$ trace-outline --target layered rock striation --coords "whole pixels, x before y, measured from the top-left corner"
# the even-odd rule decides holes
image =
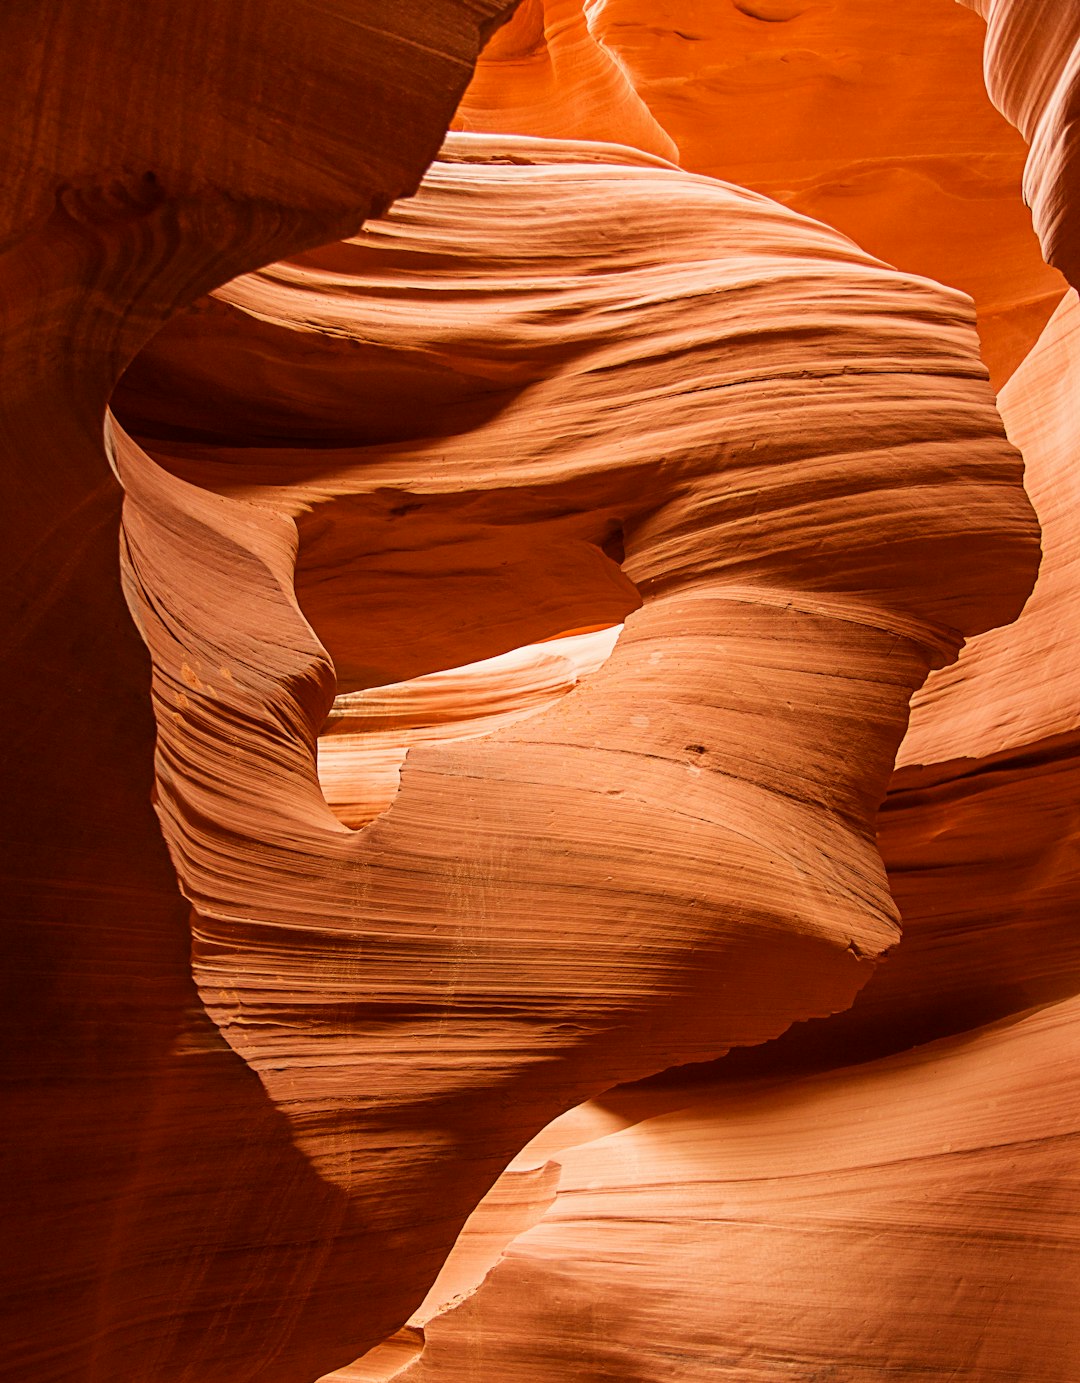
[[[275,1383],[316,1375],[384,1329],[357,1309],[356,1249],[345,1200],[310,1167],[263,1088],[206,1016],[191,977],[188,916],[152,810],[154,729],[149,700],[150,663],[122,598],[119,569],[120,488],[110,471],[101,431],[108,397],[123,367],[168,316],[219,283],[288,252],[348,233],[415,185],[439,144],[483,38],[512,6],[497,0],[435,0],[409,7],[384,2],[127,4],[118,0],[5,5],[0,21],[0,185],[0,471],[2,475],[5,785],[3,883],[6,953],[3,1023],[4,1377],[24,1383],[255,1379]]]
[[[459,1380],[714,1379],[718,1373],[739,1383],[773,1383],[793,1377],[1031,1379],[1071,1383],[1078,1341],[1073,1292],[1080,1267],[1075,1240],[1078,1004],[1075,999],[967,1038],[946,1039],[862,1066],[796,1078],[616,1091],[523,1153],[499,1187],[504,1206],[516,1188],[520,1230],[469,1277],[486,1242],[480,1214],[459,1245],[460,1266],[401,1338],[325,1383],[450,1383]],[[547,1209],[526,1211],[526,1186],[546,1193]]]
[[[904,938],[845,1013],[792,1028],[781,1040],[708,1066],[613,1092],[556,1122],[514,1163],[462,1237],[444,1275],[405,1333],[334,1380],[714,1376],[717,1369],[748,1382],[807,1376],[1072,1380],[1078,1343],[1071,1304],[1078,1273],[1072,1223],[1077,1104],[1070,1073],[1076,1030],[1077,961],[1071,920],[1077,895],[1076,734],[1073,481],[1077,306],[1070,293],[998,399],[1008,431],[1027,459],[1026,483],[1043,525],[1043,569],[1017,624],[978,636],[920,692],[879,823],[879,839],[904,922]],[[989,6],[988,74],[992,93],[1034,142],[1026,183],[1048,258],[1067,268],[1069,35],[1067,12],[1021,17],[1020,7]],[[497,1206],[534,1185],[548,1198],[492,1250],[488,1226]]]
[[[978,17],[944,0],[914,0],[887,7],[874,0],[745,0],[530,0],[485,51],[454,122],[458,129],[613,139],[673,158],[687,169],[744,185],[836,227],[888,263],[959,288],[976,301],[983,353],[996,387],[1001,387],[1034,343],[1063,291],[1063,279],[1044,263],[1020,194],[1026,153],[1023,142],[994,112],[983,85],[980,60],[985,30]],[[1017,6],[1013,13],[1028,13],[1047,62],[1059,51],[1069,6]],[[617,74],[598,82],[593,71],[601,67]],[[1027,69],[1015,84],[1026,91]]]
[[[127,492],[125,567],[132,610],[154,657],[158,810],[193,917],[195,979],[206,1010],[288,1123],[296,1147],[369,1233],[357,1280],[374,1315],[391,1253],[426,1288],[471,1209],[520,1146],[562,1111],[616,1083],[776,1036],[793,1021],[845,1008],[898,931],[873,829],[914,689],[972,633],[1017,614],[1036,570],[1037,533],[980,364],[970,308],[963,296],[885,267],[838,234],[760,197],[614,146],[456,135],[415,196],[353,239],[238,280],[159,335],[117,392],[116,454]],[[538,708],[512,670],[621,622],[610,657],[542,684]],[[346,720],[357,752],[334,772],[335,816],[317,778],[317,736],[329,751]],[[477,736],[468,664],[502,700],[506,722]],[[266,435],[242,437],[264,395],[274,400]],[[399,784],[379,758],[397,735]],[[1000,575],[992,587],[968,576],[992,559]],[[364,731],[382,736],[365,760]]]
[[[979,18],[941,0],[908,5],[545,0],[488,0],[166,8],[57,4],[4,16],[7,200],[0,225],[7,638],[9,991],[5,996],[6,1377],[54,1383],[284,1383],[510,1379],[912,1377],[1072,1383],[1073,1360],[1077,841],[1073,477],[1078,300],[1040,257],[1017,192],[1024,149],[981,91]],[[1024,182],[1048,260],[1073,281],[1070,176],[1074,27],[1069,8],[982,0],[990,94],[1032,144]],[[485,38],[491,42],[424,181]]]
[[[996,105],[1020,131],[1031,148],[1024,173],[1024,193],[1048,263],[1059,268],[1074,287],[1080,275],[1077,192],[1080,164],[1076,131],[1080,88],[1080,16],[1073,5],[1062,3],[1019,4],[1014,0],[961,0],[987,20],[984,68],[987,88]]]

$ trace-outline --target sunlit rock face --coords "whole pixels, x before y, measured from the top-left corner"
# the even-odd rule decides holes
[[[1017,623],[977,637],[915,697],[912,720],[877,827],[905,935],[845,1013],[792,1027],[780,1040],[697,1069],[613,1091],[557,1121],[516,1159],[462,1235],[442,1277],[404,1331],[333,1380],[688,1378],[910,1377],[1069,1381],[1076,1377],[1075,1151],[1080,1114],[1074,1077],[1080,963],[1074,925],[1080,881],[1080,816],[1077,812],[1076,527],[1078,308],[1070,292],[998,398],[1006,429],[1027,460],[1026,484],[1042,522],[1043,565],[1033,594]],[[1034,144],[1025,184],[1048,257],[1069,273],[1068,192],[1071,9],[1043,6],[1038,22],[1008,6],[987,6],[989,89]],[[469,94],[497,111],[500,78],[490,65]]]
[[[1062,279],[1043,262],[1020,192],[1026,150],[1022,141],[991,107],[980,73],[984,28],[978,17],[944,0],[910,0],[893,5],[867,0],[529,0],[485,52],[455,122],[457,128],[610,139],[662,154],[689,169],[753,188],[840,229],[884,261],[960,288],[976,301],[984,355],[996,386],[1002,385],[1036,339],[1062,292]],[[1017,4],[1011,10],[1029,16],[1043,54],[1057,54],[1071,6]],[[1061,11],[1051,25],[1045,11]]]
[[[368,1230],[372,1268],[357,1281],[376,1300],[391,1252],[403,1260],[395,1276],[428,1287],[470,1211],[519,1148],[559,1114],[614,1084],[776,1037],[793,1022],[845,1010],[898,930],[873,831],[913,692],[974,633],[1017,616],[1037,568],[1037,531],[978,356],[972,313],[963,295],[884,267],[835,231],[760,197],[617,146],[458,134],[413,197],[354,238],[235,281],[161,332],[115,395],[117,464],[126,488],[124,567],[132,610],[154,658],[158,812],[193,917],[193,970],[202,1003],[231,1049],[255,1072],[306,1161]]]
[[[1080,1267],[1075,1233],[1080,1049],[1080,1004],[1074,999],[967,1038],[946,1039],[861,1066],[802,1078],[678,1084],[613,1092],[524,1152],[468,1228],[438,1290],[399,1337],[324,1383],[497,1379],[526,1383],[604,1378],[713,1380],[772,1383],[791,1378],[970,1378],[1072,1382],[1080,1337],[1073,1296]],[[498,1245],[488,1220],[497,1213],[511,1238]]]
[[[1016,0],[961,0],[986,19],[985,76],[991,97],[1031,146],[1024,177],[1024,193],[1048,263],[1057,266],[1075,287],[1080,279],[1080,206],[1078,202],[1080,171],[1077,124],[1080,101],[1080,13],[1075,5],[1064,3],[1021,4]]]
[[[1069,212],[1072,9],[952,4],[526,0],[462,0],[125,7],[95,0],[0,15],[7,125],[0,268],[7,676],[10,993],[5,996],[5,1365],[13,1383],[332,1383],[814,1378],[1076,1383],[1077,941],[1076,296],[1043,260],[1020,197],[1021,168],[1047,257],[1075,282]]]
[[[1044,557],[1036,589],[1016,624],[977,637],[916,696],[911,724],[879,823],[879,840],[904,922],[904,937],[843,1015],[795,1026],[780,1041],[654,1081],[613,1090],[557,1121],[520,1154],[468,1224],[441,1278],[404,1331],[331,1381],[495,1379],[716,1377],[767,1383],[796,1376],[1039,1379],[1071,1383],[1080,1342],[1073,1299],[1080,1272],[1076,1244],[1080,955],[1074,922],[1080,882],[1080,814],[1077,810],[1076,575],[1076,382],[1080,313],[1071,292],[999,401],[1010,435],[1025,450],[1028,485],[1042,522]]]

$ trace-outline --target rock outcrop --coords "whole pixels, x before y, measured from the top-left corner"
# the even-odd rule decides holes
[[[154,728],[149,705],[149,662],[123,601],[118,568],[120,489],[109,471],[101,430],[114,380],[151,334],[178,308],[244,269],[347,233],[415,185],[440,142],[484,35],[512,6],[499,0],[430,0],[408,7],[382,1],[167,4],[53,0],[5,6],[0,16],[1,200],[0,220],[0,461],[2,465],[5,791],[3,888],[7,947],[2,1011],[6,1104],[2,1122],[4,1278],[3,1376],[19,1383],[224,1382],[286,1383],[321,1372],[385,1331],[428,1284],[389,1280],[378,1310],[365,1318],[357,1278],[357,1231],[343,1197],[308,1165],[258,1081],[206,1017],[191,976],[188,916],[152,810]]]
[[[1027,485],[1043,525],[1043,565],[1034,593],[1016,624],[977,637],[915,697],[912,721],[879,823],[879,839],[904,921],[904,939],[844,1014],[793,1028],[779,1041],[679,1077],[617,1090],[555,1123],[516,1160],[460,1240],[455,1257],[406,1332],[333,1380],[508,1378],[714,1378],[717,1369],[746,1382],[810,1376],[1073,1380],[1079,1343],[1071,1302],[1080,1273],[1074,1242],[1078,958],[1073,922],[1080,879],[1076,785],[1078,702],[1075,683],[1077,301],[1070,293],[998,399],[1008,432],[1027,458]],[[1067,271],[1067,45],[1055,23],[1021,25],[1018,7],[1000,6],[1020,36],[991,14],[990,88],[1035,143],[1027,181],[1047,253]],[[489,1225],[507,1202],[524,1208],[496,1250]],[[1031,63],[1059,61],[1053,82],[1033,80]],[[1012,96],[993,55],[1012,53]],[[1056,156],[1044,129],[1056,121]]]
[[[184,891],[195,906],[193,971],[206,1009],[289,1123],[295,1145],[370,1232],[374,1274],[393,1251],[433,1277],[470,1210],[517,1150],[557,1114],[613,1084],[774,1036],[795,1020],[847,1008],[876,958],[898,938],[872,829],[915,688],[973,632],[1017,615],[1036,568],[1036,532],[979,363],[970,310],[961,296],[883,267],[838,234],[762,198],[614,147],[457,135],[415,196],[353,239],[239,280],[161,334],[127,376],[115,407],[155,459],[118,432],[130,602],[155,660],[159,812]],[[623,622],[611,657],[546,708],[476,739],[469,699],[428,718],[463,719],[468,738],[414,737],[397,786],[381,766],[353,757],[360,781],[334,780],[356,815],[333,816],[316,778],[316,738],[329,712],[329,745],[343,716],[385,729],[388,704],[421,706],[440,676],[460,691],[469,678],[441,672],[512,650]],[[275,400],[268,436],[241,438],[264,395]],[[993,560],[994,585],[968,577]]]
[[[874,0],[599,0],[529,0],[484,54],[454,123],[459,129],[612,139],[672,157],[689,170],[742,184],[836,227],[887,263],[959,288],[976,301],[984,357],[999,388],[1035,341],[1063,291],[1062,278],[1044,264],[1019,192],[1026,153],[1023,143],[994,112],[982,84],[980,57],[985,31],[978,17],[944,0],[907,0],[900,6]],[[1016,5],[1011,10],[1030,15],[1040,52],[1059,53],[1062,25],[1074,24],[1069,5]],[[619,74],[601,83],[592,74],[598,67]]]
[[[1025,450],[1027,483],[1042,522],[1044,557],[1036,589],[1016,624],[977,637],[916,696],[911,724],[879,823],[879,839],[904,924],[904,938],[844,1014],[792,1028],[780,1041],[684,1073],[614,1091],[556,1122],[517,1158],[465,1231],[443,1276],[403,1336],[333,1377],[333,1383],[508,1378],[713,1377],[719,1362],[738,1383],[766,1383],[796,1375],[948,1377],[1071,1383],[1079,1344],[1073,1300],[1077,1281],[1075,1152],[1080,1114],[1074,1071],[1080,1028],[1080,961],[1073,922],[1080,880],[1075,677],[1075,389],[1080,310],[1071,292],[999,401],[1011,436]],[[492,1245],[491,1221],[503,1224],[504,1240]]]
[[[1047,0],[1037,4],[1023,4],[1016,0],[961,0],[986,20],[985,72],[987,88],[995,103],[1020,131],[1031,148],[1024,175],[1024,193],[1048,263],[1059,268],[1074,287],[1080,285],[1080,154],[1076,126],[1080,111],[1080,14],[1075,5]]]
[[[505,1179],[504,1203],[517,1183],[520,1230],[478,1282],[470,1279],[464,1252],[483,1253],[483,1219],[476,1216],[475,1245],[463,1236],[461,1271],[419,1317],[411,1334],[324,1383],[453,1383],[474,1379],[534,1383],[601,1378],[711,1380],[720,1375],[737,1383],[774,1383],[794,1377],[1042,1380],[1072,1383],[1080,1337],[1073,1295],[1080,1267],[1075,1231],[1080,1001],[1073,1000],[968,1038],[946,1039],[888,1059],[813,1077],[616,1092],[521,1157]],[[525,1187],[549,1201],[529,1211]]]
[[[39,1383],[1075,1378],[1077,299],[1071,173],[1076,23],[1070,6],[585,0],[16,5],[1,19],[6,192],[0,226],[7,748],[4,1378]]]

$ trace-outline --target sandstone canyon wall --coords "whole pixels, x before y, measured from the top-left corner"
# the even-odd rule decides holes
[[[455,119],[455,128],[618,140],[678,160],[685,168],[750,187],[839,229],[886,262],[960,288],[976,301],[985,358],[995,384],[1003,384],[1039,334],[1065,285],[1043,261],[1019,192],[1027,149],[1019,134],[997,116],[987,100],[980,67],[986,28],[977,16],[942,0],[910,0],[889,7],[876,0],[721,0],[528,0],[488,48]],[[1040,14],[1033,24],[1046,55],[1058,54],[1072,5],[1016,4],[1015,11]],[[1015,80],[1019,92],[1029,91],[1027,67]]]
[[[152,810],[154,730],[148,698],[149,663],[122,597],[117,561],[121,492],[110,471],[101,434],[107,397],[128,360],[173,312],[220,282],[289,251],[335,238],[413,188],[439,143],[484,35],[510,6],[484,0],[431,0],[430,5],[201,2],[187,5],[17,0],[0,15],[3,197],[0,246],[4,564],[5,924],[3,1189],[6,1259],[3,1375],[14,1380],[285,1379],[314,1375],[391,1325],[419,1290],[371,1270],[367,1228],[293,1146],[287,1125],[205,1013],[191,978],[188,916]]]
[[[1048,263],[1058,267],[1075,287],[1080,269],[1077,247],[1077,204],[1078,155],[1076,125],[1080,86],[1080,15],[1074,5],[1040,3],[1024,5],[1016,0],[962,0],[985,19],[987,27],[984,66],[987,88],[995,103],[1024,136],[1030,148],[1024,175],[1024,194]]]
[[[1070,218],[1073,11],[1067,6],[831,3],[526,0],[518,7],[482,0],[161,8],[57,4],[4,15],[12,128],[0,265],[4,312],[9,744],[5,1178],[11,1254],[5,1378],[271,1383],[616,1379],[1074,1381],[1080,1374],[1076,1320],[1077,777],[1075,384],[1080,354]]]

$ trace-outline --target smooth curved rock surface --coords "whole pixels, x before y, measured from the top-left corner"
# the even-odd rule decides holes
[[[450,1272],[412,1322],[408,1356],[373,1352],[333,1381],[407,1380],[715,1377],[718,1367],[735,1379],[915,1377],[1071,1383],[1080,1346],[1072,1302],[1080,1274],[1075,1233],[1080,961],[1073,924],[1080,877],[1076,759],[1080,706],[1075,675],[1077,299],[1070,292],[999,400],[1010,438],[1025,452],[1027,485],[1042,523],[1044,556],[1035,590],[1016,624],[977,637],[915,697],[910,727],[879,823],[879,838],[905,926],[904,939],[844,1014],[793,1029],[778,1042],[687,1073],[616,1091],[558,1121],[518,1158],[460,1241],[461,1275]],[[485,1217],[531,1175],[559,1188],[548,1208],[524,1230],[514,1228],[479,1282],[465,1273],[485,1242]],[[814,1077],[792,1074],[801,1062],[835,1068]],[[985,1026],[986,1020],[1049,1001],[1049,1006]],[[739,1073],[772,1067],[772,1079],[739,1080]],[[954,1035],[905,1051],[941,1031]]]
[[[1080,440],[1074,394],[1080,373],[1080,306],[1070,290],[1032,352],[997,399],[1010,437],[1025,455],[1025,484],[1041,519],[1043,556],[1035,589],[1015,624],[971,638],[954,664],[933,673],[913,701],[911,722],[878,821],[878,838],[903,924],[903,941],[869,980],[849,1012],[797,1029],[770,1048],[729,1060],[724,1069],[780,1070],[847,1063],[893,1052],[1080,992],[1080,944],[1074,922],[1080,887],[1080,813],[1077,808],[1080,705],[1077,678],[1077,456]]]
[[[110,472],[101,436],[106,404],[118,374],[159,325],[190,300],[247,268],[357,229],[363,218],[413,188],[439,144],[485,33],[511,7],[499,0],[432,0],[406,7],[382,0],[159,3],[54,0],[4,5],[0,20],[0,185],[0,502],[4,663],[0,719],[5,731],[3,1056],[3,1377],[17,1383],[242,1383],[290,1383],[325,1370],[405,1315],[428,1284],[399,1281],[386,1323],[363,1317],[356,1284],[358,1226],[348,1204],[297,1151],[288,1123],[205,1014],[192,981],[188,914],[154,816],[149,661],[121,596],[118,556],[121,490]]]
[[[880,1062],[799,1080],[620,1091],[578,1115],[561,1140],[557,1126],[506,1175],[502,1197],[531,1173],[558,1185],[550,1206],[532,1226],[514,1236],[480,1282],[456,1297],[448,1291],[413,1328],[411,1360],[374,1353],[331,1383],[424,1383],[671,1378],[766,1383],[794,1378],[888,1379],[1072,1383],[1080,1340],[1074,1293],[1080,1270],[1075,1230],[1080,1103],[1080,999],[969,1036],[947,1039]],[[472,1252],[479,1253],[484,1223],[478,1215]]]
[[[974,1014],[995,1015],[1080,992],[1080,948],[1073,923],[1080,886],[1080,820],[1077,791],[1080,772],[1080,695],[1076,673],[1080,643],[1076,614],[1080,561],[1076,516],[1080,495],[1077,464],[1080,430],[1074,395],[1080,375],[1080,306],[1070,290],[1029,356],[998,399],[1006,429],[1026,458],[1025,484],[1041,520],[1043,557],[1034,591],[1014,626],[972,638],[953,667],[934,673],[913,703],[912,720],[881,822],[880,838],[898,904],[907,922],[907,944],[897,954],[897,973],[879,976],[894,1001],[907,985],[909,1009],[951,1013],[958,1027]]]
[[[456,114],[453,128],[476,132],[495,130],[557,138],[582,138],[626,144],[671,160],[678,157],[677,145],[643,100],[619,54],[595,35],[592,20],[578,0],[524,0],[517,13],[486,48],[470,91]],[[487,113],[491,106],[499,110],[498,122],[493,124]]]
[[[1009,435],[1026,457],[1025,484],[1041,520],[1043,557],[1034,591],[1014,625],[972,638],[952,667],[935,672],[913,702],[912,719],[879,821],[879,841],[904,924],[904,942],[860,995],[852,1011],[800,1043],[802,1059],[895,1049],[1080,992],[1080,944],[1074,922],[1080,887],[1080,692],[1077,679],[1078,487],[1077,453],[1080,442],[1074,392],[1080,375],[1080,308],[1071,290],[1025,362],[998,398]]]
[[[509,6],[488,0],[165,6],[56,2],[0,17],[7,202],[0,227],[6,742],[5,895],[12,918],[5,1024],[5,1377],[16,1383],[303,1383],[375,1346],[334,1380],[712,1376],[908,1376],[1071,1383],[1074,1284],[1077,815],[1073,497],[1078,308],[1071,293],[999,398],[1044,526],[1045,561],[1031,602],[1038,537],[978,359],[966,289],[975,295],[993,381],[1008,377],[1062,290],[1038,259],[1014,188],[1023,150],[976,90],[977,19],[943,0],[881,5],[531,0],[491,44],[458,122],[565,138],[453,137],[419,193],[351,239],[317,248],[417,186],[485,35]],[[986,0],[990,85],[1034,145],[1027,178],[1049,253],[1068,271],[1072,12],[1029,32],[1018,7]],[[117,581],[118,487],[104,467],[101,418],[118,373],[166,318],[116,390],[106,446],[126,486],[124,593],[152,654],[158,757],[151,773],[150,669]],[[732,1048],[725,1060],[595,1098],[606,1086]],[[693,174],[719,171],[776,194],[788,207]],[[934,667],[893,775],[909,699]]]
[[[363,827],[392,805],[400,784],[400,772],[410,750],[421,744],[483,736],[543,710],[602,666],[611,653],[623,626],[615,625],[593,631],[566,635],[457,668],[424,675],[396,684],[337,695],[318,741],[318,776],[323,794],[337,818],[354,829]]]
[[[960,295],[883,267],[838,234],[762,198],[611,147],[455,136],[418,194],[353,240],[241,279],[161,335],[129,375],[116,406],[157,460],[118,430],[129,600],[154,658],[158,809],[183,888],[195,907],[193,967],[202,1002],[228,1043],[256,1073],[307,1161],[367,1228],[371,1267],[356,1283],[375,1315],[390,1253],[430,1282],[465,1218],[517,1149],[557,1114],[611,1084],[774,1036],[796,1019],[845,1008],[897,930],[872,830],[914,688],[972,632],[1017,614],[1035,572],[1037,534],[977,356],[970,308]],[[423,691],[437,671],[616,621],[625,626],[609,659],[540,712],[478,738],[413,743],[392,802],[355,832],[331,814],[316,777],[316,739],[329,713]],[[381,440],[367,429],[349,446],[336,408],[317,426],[326,398],[392,398],[405,379],[415,398],[438,397]],[[225,366],[245,339],[278,406],[277,441],[235,442],[248,374]],[[969,577],[993,557],[1000,575],[992,591]],[[197,346],[208,313],[230,326]],[[174,393],[147,405],[167,367]],[[198,400],[198,437],[182,422]]]
[[[1048,0],[1028,5],[1014,0],[960,0],[986,19],[985,73],[987,88],[995,103],[1022,134],[1031,148],[1024,175],[1024,194],[1048,262],[1060,269],[1075,288],[1080,282],[1080,142],[1076,133],[1080,111],[1080,13],[1075,5]]]
[[[745,0],[531,0],[485,52],[454,123],[460,129],[611,139],[674,157],[685,168],[745,185],[836,227],[887,263],[959,288],[976,301],[983,352],[996,387],[1001,386],[1037,338],[1065,285],[1043,262],[1019,193],[1026,154],[1022,142],[995,113],[983,85],[980,62],[984,31],[977,18],[945,0],[911,0],[890,7],[877,0]],[[619,74],[606,84],[590,76],[597,66]]]

